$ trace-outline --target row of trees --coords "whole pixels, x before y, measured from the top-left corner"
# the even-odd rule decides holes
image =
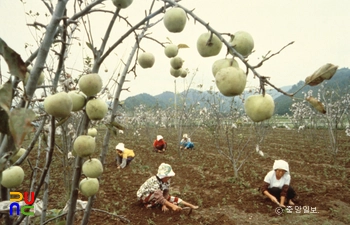
[[[240,102],[245,100],[244,96],[240,99],[232,98],[231,100],[223,99],[220,92],[210,91],[202,95],[197,95],[198,99],[189,104],[186,100],[191,84],[189,84],[184,92],[178,97],[177,106],[164,108],[158,105],[153,107],[146,107],[144,104],[134,108],[134,110],[124,112],[124,117],[120,122],[126,125],[129,132],[137,136],[142,136],[147,135],[151,143],[155,136],[160,130],[166,134],[169,139],[180,141],[181,135],[184,131],[190,135],[194,134],[199,130],[205,130],[211,133],[218,152],[226,158],[231,164],[237,178],[239,170],[252,154],[259,154],[263,156],[263,142],[270,129],[280,128],[281,129],[291,129],[297,132],[304,132],[308,131],[315,140],[319,138],[317,135],[317,129],[328,129],[328,153],[333,156],[335,160],[340,147],[338,142],[339,130],[348,132],[350,120],[348,111],[349,103],[349,94],[341,95],[334,97],[339,92],[326,90],[326,85],[322,83],[316,97],[323,102],[326,113],[319,113],[306,99],[310,96],[314,96],[312,91],[305,93],[303,98],[293,98],[293,103],[290,108],[291,114],[287,114],[283,116],[276,116],[269,120],[259,123],[252,122],[246,114],[242,105],[236,103],[237,99]],[[176,135],[172,134],[174,129],[177,129]],[[252,142],[255,148],[251,148]],[[178,155],[181,157],[181,150]],[[146,133],[142,133],[145,129]],[[207,93],[210,93],[209,98]]]

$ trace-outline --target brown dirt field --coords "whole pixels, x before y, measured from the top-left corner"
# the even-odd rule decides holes
[[[203,130],[196,131],[191,137],[195,144],[195,150],[189,150],[179,153],[175,134],[170,131],[162,133],[169,145],[166,153],[162,154],[151,151],[151,142],[149,138],[134,138],[133,134],[127,132],[112,138],[109,144],[109,151],[106,164],[100,182],[100,189],[94,201],[93,208],[109,212],[92,211],[89,221],[91,225],[114,224],[124,224],[119,217],[113,215],[123,216],[134,225],[143,225],[148,224],[159,225],[170,224],[189,225],[201,224],[205,225],[262,224],[350,224],[350,183],[349,179],[350,171],[350,138],[345,136],[345,131],[339,131],[339,153],[335,163],[327,148],[327,131],[321,130],[306,130],[299,133],[295,130],[277,129],[271,129],[260,149],[265,152],[264,158],[254,152],[239,171],[239,178],[235,180],[233,168],[229,161],[217,152],[210,135]],[[140,205],[136,197],[137,190],[144,181],[157,172],[157,167],[163,162],[171,164],[176,175],[171,182],[171,193],[201,207],[196,210],[184,210],[180,212],[162,212],[160,208],[147,209]],[[317,213],[297,213],[294,209],[291,214],[285,211],[281,214],[275,212],[277,206],[261,194],[258,190],[267,172],[272,169],[274,159],[284,159],[289,162],[292,179],[292,184],[298,195],[295,201],[297,206],[307,206],[315,208]],[[50,209],[63,207],[67,198],[62,183],[62,167],[57,153],[50,174]],[[127,168],[120,171],[116,169],[114,146],[119,142],[124,142],[126,147],[135,150],[136,158]],[[100,130],[97,141],[101,147],[104,133]],[[80,224],[83,212],[76,215],[76,224]],[[255,151],[255,145],[251,143],[250,151]],[[79,199],[88,200],[83,196],[79,195]]]

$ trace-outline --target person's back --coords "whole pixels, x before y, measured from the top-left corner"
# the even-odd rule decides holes
[[[121,153],[117,153],[123,158],[125,158],[134,157],[135,155],[134,151],[130,149],[126,148],[123,149],[125,150]]]

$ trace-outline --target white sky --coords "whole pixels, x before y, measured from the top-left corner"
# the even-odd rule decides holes
[[[291,41],[296,41],[293,45],[289,46],[278,55],[273,57],[257,70],[262,75],[271,77],[270,81],[277,86],[292,85],[310,75],[321,66],[327,63],[332,63],[340,67],[349,67],[350,51],[350,0],[266,0],[262,1],[250,0],[241,1],[235,0],[184,0],[179,3],[189,9],[195,9],[194,13],[210,24],[216,30],[222,33],[233,33],[239,30],[247,31],[253,36],[255,43],[255,53],[249,56],[249,62],[254,65],[270,50],[275,53]],[[204,27],[190,18],[183,32],[174,34],[167,31],[164,26],[162,21],[149,31],[151,37],[161,42],[166,42],[168,36],[174,44],[184,43],[188,45],[190,49],[181,49],[179,54],[185,61],[183,67],[192,71],[198,68],[192,87],[203,84],[206,91],[214,84],[211,69],[212,63],[216,60],[225,57],[226,49],[224,47],[218,56],[203,58],[197,53],[196,46],[197,36],[207,31]],[[167,91],[174,91],[174,79],[177,84],[177,91],[182,91],[189,82],[191,75],[184,79],[172,77],[169,72],[170,66],[168,58],[164,55],[162,46],[148,39],[141,41],[141,47],[155,55],[156,62],[152,69],[143,69],[138,66],[136,80],[132,74],[128,75],[129,82],[125,83],[124,88],[130,87],[129,92],[123,91],[121,99],[141,93],[147,93],[154,95]],[[41,1],[27,0],[27,4],[23,4],[18,0],[0,1],[0,37],[26,60],[29,54],[24,48],[25,43],[31,43],[34,50],[36,46],[34,39],[37,35],[35,29],[26,27],[26,23],[33,23],[34,17],[24,16],[30,9],[34,12],[39,11],[41,16],[46,10],[41,8]],[[105,62],[101,68],[100,75],[104,77],[105,84],[111,75],[122,71],[120,57],[125,61],[134,42],[134,36],[124,42]],[[66,63],[69,68],[75,68],[68,71],[77,77],[82,69],[81,58],[92,55],[84,43],[87,41],[86,36],[76,33],[82,42],[83,48],[77,44],[74,45]],[[135,0],[129,8],[121,11],[121,15],[128,17],[134,24],[143,18],[145,12],[151,2],[150,0]],[[111,15],[99,13],[97,17],[91,18],[94,41],[98,47]],[[115,26],[107,46],[116,41],[126,28],[125,22],[119,21]],[[258,85],[250,72],[248,79],[248,86]],[[6,74],[8,70],[2,58],[1,65],[2,74]],[[111,1],[107,1],[104,9],[115,10]],[[38,17],[36,21],[46,24],[50,18]],[[163,4],[156,0],[155,9],[159,8]],[[68,15],[73,15],[70,10]],[[162,18],[157,16],[156,20]],[[108,72],[103,71],[108,68]]]

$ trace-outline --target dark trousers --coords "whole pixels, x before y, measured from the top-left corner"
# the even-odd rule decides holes
[[[166,145],[157,145],[159,146],[155,146],[155,147],[157,150],[161,150],[166,149]]]
[[[130,164],[130,162],[135,158],[133,157],[129,157],[128,156],[127,160],[126,164],[127,162],[126,166]]]
[[[268,192],[272,195],[277,198],[278,201],[280,201],[280,198],[282,189],[275,187],[271,188],[268,188]],[[290,185],[287,192],[287,194],[286,199],[289,200],[289,199],[293,199],[296,195],[296,194],[294,190]]]
[[[121,164],[122,162],[122,157],[121,156],[117,156],[116,159],[117,164]],[[126,162],[126,166],[128,166],[130,163],[134,158],[135,157],[128,157]]]

